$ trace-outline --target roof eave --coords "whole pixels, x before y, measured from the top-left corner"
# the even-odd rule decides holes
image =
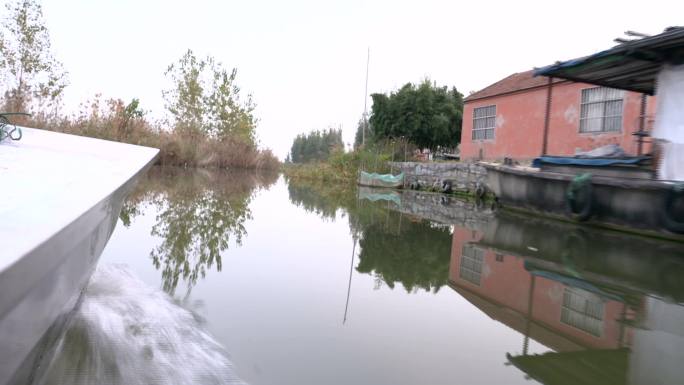
[[[472,98],[469,96],[464,99],[464,103],[482,100],[486,99],[510,95],[524,92],[532,90],[541,89],[548,87],[548,84],[537,85],[537,86],[522,88],[511,91],[499,93],[495,94]],[[554,85],[563,83],[570,82],[570,80],[561,79],[553,82]]]

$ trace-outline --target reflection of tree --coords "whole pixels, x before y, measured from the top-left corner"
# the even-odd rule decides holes
[[[451,247],[451,236],[448,228],[435,227],[426,221],[412,222],[405,215],[389,210],[387,202],[357,201],[356,193],[352,190],[343,190],[336,186],[301,180],[290,180],[288,186],[291,202],[326,219],[334,219],[338,209],[343,209],[348,215],[351,232],[360,236],[360,261],[356,271],[373,274],[392,288],[399,282],[409,291],[419,288],[436,291],[447,282]]]
[[[332,186],[325,184],[302,180],[295,180],[289,179],[288,184],[289,199],[294,205],[304,208],[305,211],[314,213],[324,219],[334,220],[338,209],[349,206],[354,200],[355,196],[353,190],[340,188],[340,186]]]
[[[166,292],[173,294],[180,280],[184,281],[190,290],[199,278],[203,278],[214,265],[217,271],[221,271],[221,253],[228,248],[231,240],[239,247],[246,233],[245,222],[252,217],[249,205],[256,188],[272,184],[278,175],[257,175],[245,172],[199,171],[188,171],[180,169],[163,168],[151,170],[145,180],[140,183],[137,194],[133,194],[122,213],[121,219],[124,224],[129,223],[135,215],[139,213],[141,204],[153,204],[157,209],[156,223],[152,228],[152,235],[161,238],[161,243],[150,253],[154,266],[162,271],[162,286]]]
[[[364,273],[373,273],[384,281],[390,288],[394,288],[395,283],[401,283],[408,292],[412,291],[417,288],[436,292],[447,283],[452,239],[449,229],[445,227],[435,227],[428,221],[415,222],[403,220],[400,229],[395,228],[400,219],[398,213],[393,213],[391,222],[393,228],[389,228],[383,223],[372,224],[363,228],[363,235],[360,243],[361,249],[357,271]]]

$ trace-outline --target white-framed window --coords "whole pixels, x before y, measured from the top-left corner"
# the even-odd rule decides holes
[[[604,312],[604,305],[602,300],[596,295],[581,289],[566,287],[563,294],[563,302],[561,312],[561,322],[586,332],[597,337],[602,336]]]
[[[459,267],[459,278],[476,285],[480,287],[482,269],[484,258],[484,250],[474,246],[471,244],[465,244],[462,249],[462,254]]]
[[[494,131],[496,123],[496,105],[492,105],[488,106],[473,108],[473,122],[472,139],[477,140],[494,139]]]
[[[606,87],[596,87],[592,88],[583,89],[581,95],[580,132],[583,133],[621,132],[622,128],[622,120],[624,91]]]

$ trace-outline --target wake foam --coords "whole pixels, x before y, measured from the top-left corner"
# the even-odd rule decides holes
[[[125,265],[100,265],[93,275],[80,305],[63,335],[55,347],[55,352],[36,383],[49,385],[76,384],[131,385],[244,384],[237,376],[222,346],[205,331],[198,318],[190,311],[174,303],[170,297],[160,290],[151,288],[132,274]]]

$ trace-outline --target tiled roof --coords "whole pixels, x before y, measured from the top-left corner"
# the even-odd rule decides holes
[[[472,94],[465,98],[465,101],[469,101],[513,92],[538,87],[548,84],[548,78],[544,76],[534,76],[534,70],[530,70],[525,72],[515,73]],[[562,81],[561,79],[554,79],[554,83]]]

